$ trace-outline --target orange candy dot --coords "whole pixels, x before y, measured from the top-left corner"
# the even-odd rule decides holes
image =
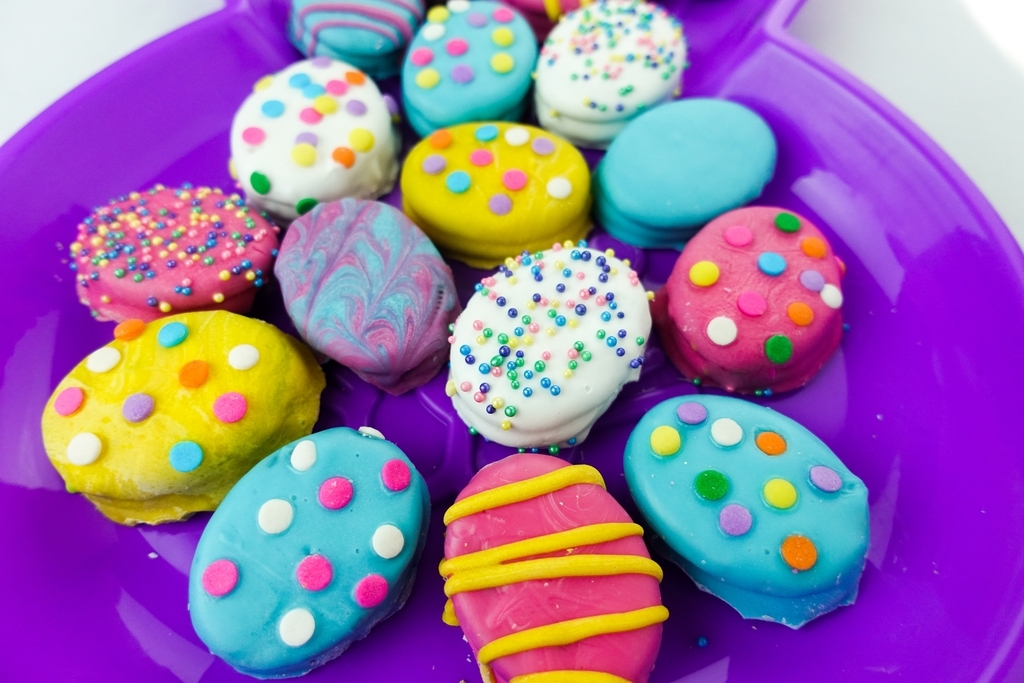
[[[787,448],[787,444],[784,438],[776,432],[762,432],[756,436],[755,442],[758,448],[767,455],[773,456],[780,455],[785,452]]]
[[[354,165],[355,159],[355,153],[351,149],[344,147],[337,147],[332,153],[332,159],[346,168],[350,168]]]
[[[792,302],[787,308],[787,314],[791,321],[797,325],[802,327],[810,325],[813,322],[814,316],[813,310],[806,304],[802,302]]]
[[[800,246],[803,253],[810,257],[820,259],[825,257],[827,250],[826,244],[822,239],[814,237],[808,237],[801,241]]]
[[[146,323],[139,319],[129,319],[120,323],[115,327],[114,334],[115,339],[123,341],[127,341],[134,340],[142,334],[146,327]]]
[[[361,85],[366,81],[366,77],[363,73],[355,71],[348,71],[345,75],[345,79],[349,84],[356,85]]]
[[[203,385],[208,378],[209,370],[209,365],[205,361],[199,360],[193,360],[183,365],[179,371],[179,381],[182,386],[189,388],[197,388]]]
[[[442,129],[431,134],[429,138],[429,143],[432,148],[437,149],[443,149],[448,147],[452,141],[452,135],[450,131]]]
[[[781,553],[784,560],[789,566],[798,571],[805,571],[811,569],[817,562],[817,549],[811,540],[803,536],[794,534],[786,538],[781,545]]]

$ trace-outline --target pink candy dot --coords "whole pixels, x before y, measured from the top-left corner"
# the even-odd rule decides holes
[[[234,423],[242,419],[245,415],[247,411],[247,403],[245,398],[242,394],[235,392],[230,392],[220,395],[215,401],[213,407],[214,414],[221,422],[228,423]]]
[[[470,154],[469,161],[475,166],[482,167],[491,164],[493,160],[493,156],[490,151],[482,149],[477,149]]]
[[[584,300],[588,299],[590,295],[589,291],[585,289],[581,289],[579,292],[579,297]]]
[[[305,108],[300,113],[300,119],[304,122],[312,124],[318,123],[322,120],[323,116],[313,108]]]
[[[497,297],[497,293],[492,290],[488,294],[488,298],[491,300],[495,300]]]
[[[348,86],[347,82],[336,80],[329,80],[325,87],[327,93],[336,96],[343,95],[347,92]]]
[[[571,359],[575,359],[579,356],[578,352],[574,349],[569,349],[567,352],[567,356]]]
[[[470,391],[472,387],[471,383],[469,382],[464,381],[460,386],[461,391],[466,392]]]
[[[571,299],[570,299],[565,302],[566,307],[569,308],[574,308],[575,306],[575,301]]]
[[[54,409],[60,416],[69,416],[76,412],[81,406],[85,399],[84,391],[78,387],[68,387],[61,392],[54,401]]]
[[[500,377],[503,374],[501,368],[497,367],[493,367],[490,371],[492,375],[496,377]]]
[[[552,354],[548,351],[544,351],[541,355],[543,360],[548,361],[546,360],[550,360]]]
[[[549,301],[546,297],[542,297],[540,302],[539,302],[541,306],[547,306],[549,302]]]
[[[330,562],[323,555],[310,555],[303,559],[297,567],[296,574],[298,582],[302,588],[312,591],[322,590],[329,585],[333,577],[333,570]]]
[[[462,38],[453,38],[446,43],[446,51],[453,56],[460,56],[464,54],[468,51],[468,42]]]
[[[596,297],[596,301],[597,305],[602,306],[606,303],[606,299],[603,295],[599,295]]]
[[[353,495],[353,486],[348,479],[341,477],[333,477],[324,481],[321,485],[318,492],[318,500],[326,509],[337,510],[343,508],[349,503]]]
[[[495,21],[502,23],[510,23],[514,18],[514,14],[510,9],[502,7],[495,10],[492,15]]]
[[[475,320],[473,323],[473,328],[478,331],[483,329],[483,322],[480,320]]]
[[[381,474],[384,483],[387,488],[393,491],[401,491],[405,489],[410,485],[411,479],[411,473],[408,467],[402,460],[396,459],[392,459],[385,463],[382,469]]]
[[[421,47],[412,52],[410,57],[412,64],[418,67],[423,67],[431,63],[434,57],[433,52],[429,48]]]
[[[585,279],[585,273],[581,270],[576,273],[576,279],[581,280]]]
[[[563,246],[559,243],[555,243],[552,248],[552,251],[561,251],[562,247]]]
[[[484,394],[480,392],[476,392],[474,395],[474,400],[479,403],[482,403],[485,399],[486,398]]]
[[[745,291],[737,298],[737,307],[743,314],[752,317],[756,317],[762,315],[765,311],[767,306],[766,301],[763,296],[753,291]]]
[[[218,559],[207,566],[202,575],[202,586],[209,595],[219,597],[226,595],[234,589],[238,580],[238,568],[232,561],[225,559]]]
[[[388,590],[388,585],[386,579],[380,575],[372,574],[360,580],[355,589],[355,600],[359,606],[367,609],[374,607],[382,602],[386,598]]]
[[[502,177],[502,181],[507,190],[516,191],[523,189],[527,183],[527,177],[525,173],[518,169],[512,169],[505,172]]]
[[[255,127],[248,127],[242,133],[242,137],[243,141],[251,145],[257,145],[263,142],[266,137],[265,133],[261,128]]]
[[[728,244],[734,247],[744,247],[750,244],[753,240],[753,234],[746,226],[736,225],[725,230],[724,234],[724,238]]]
[[[531,323],[528,328],[531,333],[536,333],[540,330],[539,324],[535,323]]]

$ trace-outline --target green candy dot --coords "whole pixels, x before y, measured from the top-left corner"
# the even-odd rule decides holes
[[[448,325],[448,329],[449,333],[453,333],[454,331],[454,323],[451,323]]]
[[[214,261],[213,257],[207,257],[203,259],[203,263],[208,266],[213,264],[215,262]]]
[[[569,360],[568,365],[569,369],[573,370],[577,369],[578,365],[577,361],[573,360]]]
[[[517,358],[514,364],[518,367],[523,367],[526,361],[522,358]]]
[[[591,360],[592,356],[591,352],[587,351],[583,351],[580,355],[582,359],[586,362],[588,362]]]
[[[490,338],[493,336],[493,332],[491,328],[485,328],[482,332],[483,336],[486,338]]]
[[[796,216],[790,213],[785,212],[781,212],[776,215],[774,222],[775,225],[780,231],[788,233],[793,233],[800,229],[800,221]]]
[[[724,497],[729,492],[729,482],[725,475],[715,470],[705,470],[696,476],[694,482],[695,491],[700,497],[710,501],[715,501]]]
[[[133,276],[133,281],[137,283],[142,282],[143,278],[141,274],[138,273]]]
[[[514,370],[509,370],[506,375],[509,380],[511,381],[515,381],[518,377],[518,373]]]
[[[550,455],[556,455],[558,454],[560,450],[558,446],[557,445],[553,445],[549,447],[548,451]]]
[[[124,277],[126,273],[124,269],[116,269],[114,272],[115,277],[118,278],[122,278]]]
[[[296,211],[299,215],[303,215],[309,212],[318,203],[316,199],[310,198],[303,198],[296,205]]]
[[[584,347],[584,343],[581,341],[576,341],[573,346],[576,351],[582,351]]]
[[[553,309],[549,309],[547,312],[547,316],[550,318],[554,318],[557,316],[557,312]]]
[[[503,360],[502,356],[496,355],[490,359],[490,363],[493,367],[497,367],[501,365]]]
[[[242,238],[241,233],[240,233],[236,231],[231,233],[231,238],[236,240]]]
[[[517,381],[511,381],[510,385],[513,390],[518,390],[520,387],[520,383]]]
[[[266,175],[258,172],[253,172],[250,177],[250,182],[254,190],[258,193],[264,195],[269,193],[271,186],[270,182]]]
[[[517,412],[515,406],[507,406],[504,410],[504,414],[508,417],[514,417]]]
[[[536,372],[542,372],[546,369],[546,364],[542,361],[536,361],[534,365],[534,368]]]
[[[478,432],[476,428],[471,426],[468,430],[470,434],[474,436],[478,434]]]
[[[644,337],[639,337],[639,335],[636,339],[636,344],[642,346],[645,342],[645,341]]]
[[[522,320],[523,324],[529,324],[533,321],[532,320],[531,316],[527,315],[522,315]]]
[[[777,364],[781,364],[786,362],[792,357],[793,351],[793,346],[791,340],[784,335],[774,335],[766,340],[764,347],[765,354],[770,361]]]
[[[509,340],[508,334],[502,333],[500,334],[499,334],[497,338],[498,342],[502,344],[506,344]]]
[[[596,334],[597,338],[600,339],[604,339],[607,333],[603,330],[598,330]]]

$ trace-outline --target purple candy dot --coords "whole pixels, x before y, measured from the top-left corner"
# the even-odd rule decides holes
[[[842,481],[839,475],[833,469],[823,466],[813,466],[810,471],[810,478],[812,483],[818,488],[823,491],[832,493],[838,491],[842,486]]]
[[[130,422],[135,423],[141,422],[150,416],[154,408],[154,401],[153,397],[145,393],[137,393],[129,396],[123,401],[122,412],[125,419]]]
[[[384,102],[389,113],[393,116],[399,114],[399,107],[397,101],[390,95],[384,93],[383,98]]]
[[[825,280],[822,274],[815,270],[806,270],[800,273],[799,280],[802,286],[811,291],[816,292],[820,292],[823,288],[825,284]]]
[[[332,61],[329,57],[319,56],[312,59],[311,62],[312,65],[319,68],[325,68],[330,66]]]
[[[300,144],[304,143],[316,146],[318,141],[318,137],[314,133],[308,132],[304,132],[297,135],[295,139],[296,144]]]
[[[467,15],[466,21],[470,27],[479,28],[485,26],[488,22],[487,16],[478,12],[472,12]]]
[[[434,154],[427,157],[422,163],[422,170],[426,173],[433,175],[440,173],[446,168],[446,160],[442,156]]]
[[[365,114],[367,109],[366,105],[362,102],[353,98],[346,103],[346,111],[353,116],[361,116]]]
[[[722,531],[731,536],[740,536],[746,534],[750,529],[752,525],[752,515],[744,506],[737,504],[729,504],[722,509],[719,516],[719,524]]]
[[[682,423],[690,425],[697,425],[703,423],[707,416],[707,410],[702,404],[695,402],[684,402],[679,405],[677,409],[677,414],[678,418]]]
[[[531,146],[534,152],[539,155],[548,155],[552,153],[555,148],[553,143],[550,139],[539,137],[534,139]]]
[[[451,73],[451,77],[454,82],[461,84],[465,84],[471,82],[474,77],[474,72],[470,66],[463,64],[459,64],[452,69]]]
[[[488,205],[491,212],[499,216],[508,214],[512,209],[512,201],[506,194],[494,194],[488,201]]]

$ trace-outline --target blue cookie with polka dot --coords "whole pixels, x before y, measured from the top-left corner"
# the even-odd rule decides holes
[[[723,599],[745,618],[777,622],[795,629],[817,617],[855,601],[869,545],[868,489],[822,441],[796,422],[768,408],[730,397],[700,395],[675,398],[663,402],[643,416],[626,445],[624,469],[631,495],[659,538],[662,549],[705,591]]]
[[[402,69],[402,94],[407,119],[416,132],[424,136],[439,128],[472,121],[519,121],[523,116],[538,52],[536,41],[528,23],[518,12],[501,3],[487,1],[449,0],[447,6],[436,6],[427,13],[427,20],[412,41]]]
[[[372,627],[401,608],[410,594],[428,526],[429,500],[425,482],[404,453],[375,430],[365,427],[357,432],[346,428],[330,429],[291,443],[265,458],[236,484],[208,523],[194,557],[189,580],[189,609],[196,632],[213,653],[241,672],[262,679],[298,676],[340,655],[350,644],[366,636]]]

